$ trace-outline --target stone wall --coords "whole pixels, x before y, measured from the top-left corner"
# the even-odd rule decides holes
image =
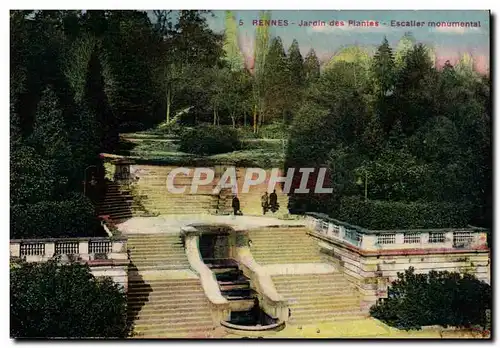
[[[490,252],[486,245],[485,231],[481,229],[471,229],[472,241],[468,246],[453,246],[447,239],[438,247],[427,241],[411,247],[407,244],[402,243],[385,244],[381,245],[375,242],[377,234],[361,229],[357,231],[359,240],[354,241],[347,238],[342,238],[342,230],[337,237],[332,231],[340,226],[327,221],[313,218],[309,222],[310,234],[316,237],[323,253],[327,255],[331,262],[335,263],[348,279],[357,286],[363,298],[362,304],[364,308],[370,307],[379,298],[386,297],[389,284],[397,278],[397,272],[403,272],[410,267],[414,267],[416,273],[427,273],[432,270],[474,274],[479,279],[490,284]],[[430,231],[422,230],[421,234],[429,235]],[[347,224],[341,228],[355,228]],[[453,231],[447,231],[443,234],[453,234]],[[466,232],[454,232],[459,235]],[[382,234],[381,230],[378,235]]]
[[[131,177],[135,179],[135,194],[144,197],[141,201],[146,210],[160,214],[176,214],[207,213],[212,214],[220,212],[227,213],[231,212],[232,195],[230,189],[226,189],[224,193],[224,199],[219,201],[219,195],[213,192],[222,175],[229,166],[217,166],[209,167],[215,171],[214,180],[210,183],[198,186],[197,192],[191,192],[191,187],[195,167],[185,167],[190,170],[189,174],[181,173],[176,175],[173,184],[176,188],[185,188],[184,193],[172,193],[167,188],[167,178],[170,172],[181,166],[144,165],[131,165],[130,171]],[[246,168],[235,168],[237,193],[243,215],[262,215],[261,196],[268,188],[268,184],[272,169],[266,169],[266,178],[262,184],[250,186],[248,192],[242,193],[245,180]],[[288,196],[282,192],[281,185],[275,186],[280,208],[277,214],[288,214]]]

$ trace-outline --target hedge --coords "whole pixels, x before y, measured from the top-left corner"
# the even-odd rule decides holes
[[[411,203],[388,201],[365,201],[360,196],[342,197],[339,214],[336,218],[354,225],[370,229],[407,229],[430,228],[442,228],[463,227],[467,226],[470,220],[472,212],[472,205],[468,203],[461,204],[448,202],[411,202]]]
[[[198,126],[198,127],[187,129],[181,132],[179,139],[179,151],[203,155],[210,155],[235,151],[241,148],[237,130],[226,126]]]
[[[43,201],[33,204],[21,204],[11,206],[11,219],[10,224],[11,230],[10,234],[12,239],[31,238],[43,238],[74,237],[93,236],[101,230],[93,206],[89,200],[82,196],[59,201]]]
[[[427,274],[415,274],[414,269],[411,267],[403,273],[398,273],[398,279],[392,283],[388,290],[388,297],[378,300],[376,304],[369,309],[371,315],[391,326],[401,329],[419,329],[423,326],[437,325],[467,328],[478,325],[485,329],[490,329],[490,320],[488,312],[492,310],[492,299],[491,286],[469,274],[461,275],[456,272],[440,272],[432,271]]]

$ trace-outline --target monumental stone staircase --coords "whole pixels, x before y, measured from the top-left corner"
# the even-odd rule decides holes
[[[157,270],[165,270],[188,269],[190,268],[180,234],[171,235],[165,234],[132,234],[128,236],[128,243],[129,255],[131,262],[131,266],[138,271]]]
[[[124,188],[120,185],[116,183],[108,183],[106,189],[106,193],[103,200],[99,202],[97,208],[100,215],[108,215],[114,220],[121,220],[131,218],[133,215],[132,211],[133,205],[133,197],[130,192],[130,191]]]
[[[199,279],[168,279],[144,281],[140,280],[130,282],[128,296],[128,319],[133,322],[135,338],[177,338],[188,337],[194,334],[210,331],[214,328],[209,304],[204,293]]]
[[[210,308],[199,279],[169,279],[162,275],[161,271],[186,270],[190,268],[180,235],[150,234],[128,235],[128,246],[131,263],[129,267],[128,318],[134,325],[134,332],[137,337],[154,338],[169,338],[184,337],[198,333],[213,330],[213,325]],[[152,271],[160,271],[159,275],[154,276],[153,280],[143,280]]]
[[[345,278],[341,273],[329,273],[323,274],[283,275],[277,275],[272,277],[274,283],[278,292],[288,301],[291,312],[291,316],[289,320],[289,324],[303,324],[315,322],[343,320],[352,320],[364,318],[368,315],[360,310],[360,299],[357,290]]]
[[[252,243],[251,251],[254,258],[260,265],[273,264],[313,263],[319,263],[323,262],[324,258],[319,251],[318,241],[307,234],[307,229],[304,227],[292,227],[268,227],[249,231],[249,237]]]
[[[293,274],[279,275],[273,275],[272,279],[279,294],[289,301],[291,312],[290,324],[303,324],[324,321],[359,319],[368,315],[360,310],[360,299],[357,289],[339,272],[333,271],[333,266],[321,252],[317,239],[308,235],[306,227],[284,227],[274,228],[268,227],[249,231],[249,237],[252,242],[250,249],[255,260],[262,265],[269,265],[276,269],[281,267],[285,268],[290,267]],[[321,269],[332,270],[327,273],[307,273],[307,269],[314,269],[313,265]],[[313,264],[311,265],[303,265],[300,271],[294,270],[296,264]]]

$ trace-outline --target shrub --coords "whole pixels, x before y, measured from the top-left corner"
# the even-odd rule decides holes
[[[230,127],[218,126],[200,126],[193,128],[184,130],[180,135],[179,142],[179,147],[180,151],[202,155],[210,155],[231,152],[240,149],[240,144],[236,130]]]
[[[258,131],[258,135],[260,138],[279,139],[288,139],[290,126],[283,125],[285,124],[278,122],[276,122],[271,124],[262,126]]]
[[[81,195],[58,201],[43,201],[33,204],[20,204],[11,206],[11,238],[37,238],[91,236],[100,227],[94,211],[94,207],[88,199]]]
[[[339,215],[335,217],[351,224],[371,229],[403,229],[436,228],[463,227],[469,223],[471,214],[471,205],[467,203],[435,202],[413,202],[409,203],[389,201],[364,201],[360,196],[342,197],[339,213]]]
[[[403,273],[398,273],[398,279],[392,283],[388,290],[388,297],[384,299],[379,299],[375,305],[371,307],[369,314],[391,326],[406,330],[419,329],[423,326],[435,325],[459,327],[463,328],[478,325],[484,328],[489,326],[488,312],[491,308],[491,286],[481,281],[472,275],[466,274],[462,276],[455,272],[440,272],[432,271],[427,274],[415,274],[414,269],[411,267]]]
[[[88,266],[77,264],[59,265],[53,261],[41,264],[31,263],[24,263],[11,268],[10,275],[10,299],[11,305],[10,336],[16,338],[52,338],[56,337],[67,338],[125,338],[128,332],[126,316],[126,296],[122,287],[108,278],[100,279],[96,278],[92,275]]]

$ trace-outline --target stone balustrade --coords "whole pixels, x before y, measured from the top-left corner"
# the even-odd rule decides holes
[[[417,249],[421,251],[426,249],[433,250],[439,249],[444,250],[483,250],[488,249],[487,242],[486,229],[476,227],[439,229],[399,230],[371,230],[346,223],[329,217],[323,214],[315,213],[308,213],[306,219],[307,227],[318,236],[322,237],[331,242],[338,242],[346,244],[359,250],[368,253],[388,251]]]
[[[366,310],[375,303],[378,298],[386,297],[389,284],[397,278],[398,273],[413,267],[416,273],[426,273],[432,270],[474,274],[478,279],[490,283],[490,264],[489,249],[487,243],[487,230],[475,227],[461,228],[409,230],[370,230],[343,222],[318,213],[307,213],[306,223],[310,234],[319,239],[319,244],[323,252],[330,260],[336,264],[349,281],[356,285],[360,293],[362,300],[361,308]]]
[[[239,264],[245,276],[247,276],[259,294],[260,298],[259,298],[262,309],[270,316],[277,319],[281,323],[285,322],[289,316],[289,312],[288,301],[277,292],[271,277],[264,268],[255,261],[248,245],[249,238],[246,231],[238,231],[234,248],[234,258]]]
[[[71,258],[82,261],[105,260],[117,260],[128,261],[127,253],[126,238],[90,237],[79,237],[77,238],[56,238],[34,239],[16,239],[10,240],[10,257],[24,260],[28,262],[42,262],[47,261],[59,255],[65,255]]]
[[[195,273],[199,275],[202,287],[211,307],[214,324],[219,325],[221,321],[226,321],[230,320],[230,305],[228,301],[221,293],[220,288],[214,273],[209,268],[202,260],[199,248],[199,240],[201,233],[195,226],[185,226],[181,228],[181,234],[183,235],[185,247],[185,251],[191,268]]]

